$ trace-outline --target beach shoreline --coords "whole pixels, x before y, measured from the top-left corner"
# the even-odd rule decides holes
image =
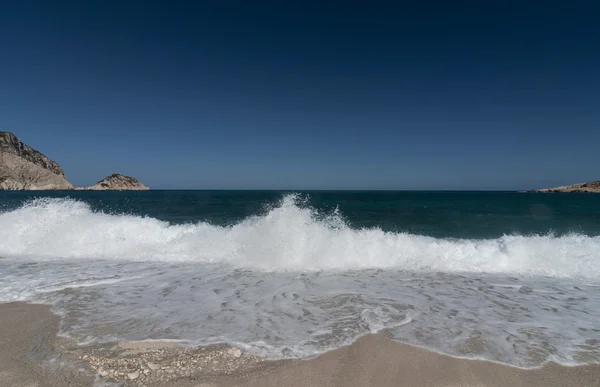
[[[262,359],[226,345],[190,348],[167,342],[114,343],[83,346],[57,336],[61,318],[51,312],[48,305],[14,302],[0,304],[0,386],[23,387],[72,387],[100,385],[105,381],[121,383],[126,386],[186,387],[297,386],[449,386],[567,386],[596,387],[600,385],[600,364],[567,367],[551,363],[541,368],[527,370],[481,360],[460,359],[396,342],[380,334],[363,336],[351,345],[327,352],[313,359],[272,361]]]

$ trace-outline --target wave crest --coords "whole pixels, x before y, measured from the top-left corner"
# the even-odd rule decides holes
[[[221,262],[240,267],[270,271],[287,270],[349,270],[380,268],[420,271],[505,273],[562,277],[600,278],[600,238],[575,234],[564,236],[505,236],[495,239],[443,239],[404,233],[385,232],[379,229],[351,229],[338,211],[326,216],[320,216],[296,195],[286,195],[278,205],[271,208],[263,215],[250,217],[233,226],[223,227],[201,222],[195,224],[175,225],[152,218],[127,215],[114,215],[92,211],[87,203],[70,199],[38,199],[24,205],[18,209],[0,214],[0,257],[43,259],[104,259]]]

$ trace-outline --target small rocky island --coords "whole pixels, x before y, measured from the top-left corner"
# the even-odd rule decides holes
[[[137,179],[119,174],[112,174],[107,177],[101,180],[95,184],[85,189],[89,190],[149,190],[149,188],[142,184]]]
[[[12,133],[8,132],[0,132],[0,190],[69,190],[73,189],[82,190],[147,190],[150,189],[134,178],[118,174],[113,174],[86,188],[76,188],[66,179],[66,175],[60,165],[34,149],[25,144]]]
[[[530,192],[543,192],[548,193],[557,192],[580,193],[600,193],[600,181],[595,181],[593,182],[581,183],[570,185],[551,188],[541,189],[529,191]]]

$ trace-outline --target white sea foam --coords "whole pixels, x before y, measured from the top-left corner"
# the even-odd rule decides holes
[[[93,212],[86,203],[68,199],[42,199],[33,201],[16,210],[0,214],[0,256],[45,259],[112,259],[137,261],[208,262],[228,263],[237,267],[273,271],[352,270],[374,268],[388,268],[417,271],[506,273],[560,277],[600,278],[600,238],[574,234],[562,237],[509,235],[494,239],[480,240],[458,239],[441,239],[404,233],[385,232],[379,229],[353,229],[347,226],[340,215],[316,216],[315,211],[299,204],[296,196],[290,195],[264,215],[251,217],[231,227],[222,227],[201,222],[196,224],[174,225],[153,218]]]
[[[351,229],[339,213],[318,214],[291,194],[261,215],[250,217],[228,228],[205,223],[174,225],[151,218],[93,212],[86,203],[68,199],[41,199],[0,215],[0,301],[26,300],[49,303],[63,316],[62,332],[81,341],[132,340],[176,340],[191,344],[228,342],[272,358],[310,356],[350,343],[360,335],[387,329],[396,339],[454,355],[489,359],[529,368],[550,360],[565,364],[600,362],[600,238],[580,235],[554,236],[508,236],[487,240],[443,239],[371,229]]]

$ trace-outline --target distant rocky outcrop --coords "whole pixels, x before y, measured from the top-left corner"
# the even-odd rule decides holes
[[[137,179],[119,174],[111,174],[90,187],[84,188],[87,190],[149,190],[149,188],[142,184]]]
[[[541,189],[530,191],[531,192],[566,192],[577,193],[575,192],[582,193],[600,193],[600,181],[595,181],[593,182],[581,183],[570,185],[551,188]]]
[[[36,150],[26,145],[10,132],[0,132],[0,190],[69,190],[73,189],[82,190],[146,190],[150,189],[134,178],[118,174],[113,174],[87,188],[76,188],[67,180],[64,172],[60,165]]]
[[[61,167],[55,162],[36,150],[28,146],[22,142],[13,134],[9,132],[0,132],[0,190],[67,190],[73,188],[72,184],[67,181],[65,174]]]

